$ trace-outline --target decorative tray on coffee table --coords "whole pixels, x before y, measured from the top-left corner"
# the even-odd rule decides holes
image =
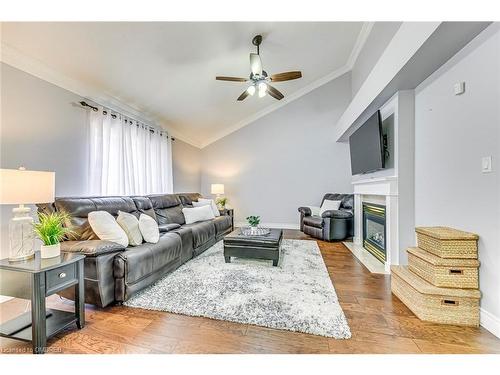
[[[256,227],[258,228],[246,227],[242,227],[241,230],[241,235],[246,236],[264,236],[269,234],[270,233],[270,229],[268,228]]]

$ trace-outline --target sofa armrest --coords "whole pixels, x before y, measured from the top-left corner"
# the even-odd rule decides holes
[[[181,225],[176,223],[172,223],[170,224],[162,224],[158,226],[160,234],[161,233],[163,233],[171,231],[177,229],[181,227]]]
[[[109,241],[99,240],[87,240],[85,241],[65,241],[61,242],[61,251],[68,252],[77,253],[81,253],[87,256],[95,257],[101,255],[125,250],[125,247],[117,243]]]
[[[344,219],[351,218],[354,216],[353,215],[350,211],[342,210],[327,210],[322,213],[322,218],[337,218]]]
[[[311,216],[312,212],[310,208],[308,207],[300,207],[299,206],[298,211],[305,216]]]

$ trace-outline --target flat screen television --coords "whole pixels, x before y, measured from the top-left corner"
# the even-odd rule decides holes
[[[358,129],[350,136],[349,140],[351,164],[352,175],[366,173],[376,171],[385,168],[384,143],[382,129],[382,124],[380,111],[377,111]]]

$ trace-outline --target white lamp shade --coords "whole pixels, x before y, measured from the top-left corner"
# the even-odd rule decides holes
[[[10,169],[0,169],[0,204],[26,204],[49,203],[54,201],[55,191],[55,172],[34,171]]]
[[[222,184],[211,184],[211,194],[224,194],[224,185]]]

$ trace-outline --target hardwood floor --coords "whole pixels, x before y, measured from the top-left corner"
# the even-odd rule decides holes
[[[50,352],[55,353],[359,353],[500,353],[500,340],[484,329],[441,325],[422,322],[395,297],[390,294],[390,276],[370,273],[341,243],[330,243],[317,241],[351,329],[352,338],[348,340],[337,340],[311,335],[278,330],[255,326],[118,306],[102,309],[86,306],[86,326],[83,330],[70,329],[49,340]],[[28,308],[25,300],[12,300],[1,304],[0,321],[6,321]],[[2,338],[0,343],[1,353],[30,352],[30,344]],[[55,295],[47,300],[49,306],[72,311],[72,302],[61,300]],[[312,239],[298,231],[287,230],[284,237],[296,239]]]

